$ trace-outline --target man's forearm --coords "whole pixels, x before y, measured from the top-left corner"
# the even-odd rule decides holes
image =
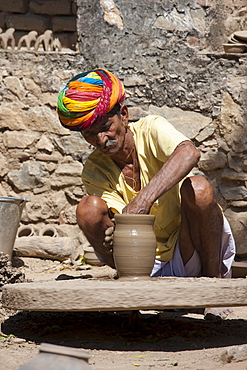
[[[149,184],[139,192],[138,196],[142,202],[151,204],[150,206],[161,196],[186,176],[197,163],[200,157],[199,151],[189,142],[183,142],[184,145],[178,146],[168,160],[162,167],[156,175],[150,180]]]

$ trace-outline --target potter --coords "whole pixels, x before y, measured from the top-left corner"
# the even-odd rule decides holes
[[[64,127],[81,132],[86,141],[95,147],[95,151],[89,156],[84,166],[82,179],[88,195],[81,200],[77,208],[77,222],[100,260],[114,268],[115,266],[112,247],[112,236],[114,232],[114,214],[150,214],[155,216],[154,229],[156,240],[156,257],[151,276],[202,276],[222,278],[230,277],[232,264],[235,253],[235,243],[228,223],[216,201],[213,186],[202,176],[192,176],[191,171],[200,159],[200,153],[191,141],[171,125],[165,118],[155,115],[144,117],[135,123],[129,122],[127,106],[123,102],[126,96],[124,87],[118,78],[105,69],[99,68],[92,71],[82,73],[72,78],[60,93],[58,99],[58,113],[60,121]],[[228,314],[228,309],[220,309],[212,314],[222,317]],[[213,312],[206,308],[205,316]]]

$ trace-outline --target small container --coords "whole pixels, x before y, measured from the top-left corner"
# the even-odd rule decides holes
[[[40,236],[46,236],[50,237],[54,238],[52,237],[57,237],[57,231],[55,227],[48,225],[44,227],[40,230],[39,235]]]
[[[246,44],[238,43],[234,43],[232,44],[223,44],[224,49],[225,53],[234,53],[236,54],[241,53],[245,53],[243,52],[247,51],[247,46]]]
[[[103,266],[103,264],[97,257],[94,251],[94,249],[89,243],[85,243],[87,244],[83,245],[83,250],[85,263],[94,266]]]
[[[247,41],[247,30],[243,30],[241,31],[235,31],[234,34],[235,37],[242,40]]]
[[[30,237],[34,235],[34,230],[32,226],[30,225],[21,225],[18,229],[17,234],[17,238],[26,237]]]
[[[236,31],[238,32],[234,32],[229,36],[228,41],[230,43],[241,43],[245,44],[247,41],[247,31]]]

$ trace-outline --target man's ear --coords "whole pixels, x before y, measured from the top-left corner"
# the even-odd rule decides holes
[[[126,105],[121,105],[120,110],[120,112],[123,124],[126,125],[128,124],[128,109]]]

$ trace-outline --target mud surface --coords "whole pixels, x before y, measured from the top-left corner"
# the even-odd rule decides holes
[[[182,311],[141,311],[135,315],[129,311],[111,312],[78,312],[74,313],[58,312],[22,312],[6,310],[1,307],[0,362],[0,369],[15,370],[38,353],[38,345],[43,342],[84,349],[88,350],[91,356],[89,363],[94,370],[128,370],[137,367],[141,369],[169,369],[176,367],[181,369],[202,370],[228,369],[247,370],[247,358],[243,361],[229,359],[229,363],[222,359],[223,353],[230,348],[243,348],[247,341],[247,307],[234,308],[228,319],[220,321],[205,321],[202,314]],[[27,258],[22,258],[23,265],[17,268],[20,272],[25,273],[26,279],[36,281],[51,280],[58,278],[80,278],[110,276],[114,276],[114,271],[105,267],[94,267],[84,266],[85,270],[76,270],[67,264],[46,260]]]
[[[0,290],[3,285],[7,284],[20,283],[25,281],[25,274],[15,267],[13,267],[11,261],[8,260],[8,255],[4,254],[5,253],[0,252]]]

